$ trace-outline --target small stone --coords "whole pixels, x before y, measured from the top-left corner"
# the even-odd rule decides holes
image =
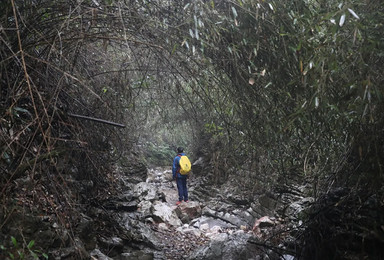
[[[149,217],[144,220],[148,223],[150,223],[154,224],[155,223],[153,218],[151,217]]]
[[[60,227],[59,226],[56,222],[52,224],[52,227],[56,229]]]
[[[164,231],[169,230],[169,229],[165,223],[160,223],[158,226],[159,230],[163,230]]]

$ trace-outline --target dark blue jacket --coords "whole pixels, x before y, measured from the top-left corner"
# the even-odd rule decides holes
[[[173,175],[173,179],[175,179],[177,175],[177,178],[185,178],[188,176],[184,175],[181,175],[180,172],[180,166],[179,161],[180,163],[180,158],[179,154],[180,155],[182,156],[186,154],[184,153],[178,153],[178,155],[174,158],[173,163],[172,171]]]

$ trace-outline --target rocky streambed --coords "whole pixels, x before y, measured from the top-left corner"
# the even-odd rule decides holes
[[[112,216],[115,226],[109,228],[116,231],[113,236],[98,237],[98,246],[89,255],[94,259],[220,259],[292,259],[287,253],[287,245],[285,241],[289,240],[286,222],[277,216],[263,216],[259,214],[260,204],[242,200],[241,195],[226,191],[222,192],[214,187],[205,184],[204,179],[191,177],[189,181],[190,201],[176,206],[177,196],[176,184],[172,180],[172,174],[170,169],[158,168],[149,170],[146,181],[139,182],[134,184],[126,182],[124,191],[121,195],[106,202],[103,209],[94,209],[101,217],[107,210],[108,216]]]
[[[103,189],[96,188],[92,181],[75,180],[69,173],[61,176],[69,189],[47,196],[47,182],[34,183],[28,178],[17,179],[18,190],[13,198],[13,206],[10,211],[5,207],[0,208],[0,215],[3,222],[0,234],[0,260],[19,253],[36,254],[40,257],[46,256],[50,259],[114,259],[118,260],[153,259],[263,259],[294,260],[302,252],[301,259],[314,259],[312,255],[321,256],[316,259],[327,259],[332,255],[349,256],[342,259],[360,259],[375,256],[371,259],[382,259],[382,238],[375,236],[381,234],[377,228],[377,223],[382,223],[382,205],[379,197],[369,195],[361,208],[354,199],[360,196],[347,196],[351,192],[345,189],[334,189],[314,202],[314,198],[302,196],[308,193],[308,187],[281,182],[275,191],[261,190],[257,193],[252,193],[238,182],[238,175],[230,176],[227,182],[217,186],[211,184],[208,176],[191,177],[189,181],[190,201],[176,206],[177,196],[176,184],[171,180],[171,170],[167,168],[148,169],[143,166],[129,165],[124,168],[117,168],[110,180],[112,184]],[[357,219],[360,226],[353,225],[361,230],[343,230],[339,227],[348,227],[345,223],[355,223],[356,209],[362,217]],[[72,201],[65,201],[69,197],[77,199]],[[20,244],[33,245],[32,249]],[[39,204],[34,203],[36,199],[41,200]],[[347,236],[350,240],[341,239]],[[377,229],[377,233],[369,232]],[[331,249],[325,250],[324,245]]]

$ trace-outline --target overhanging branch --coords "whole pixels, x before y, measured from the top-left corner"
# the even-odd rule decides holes
[[[68,116],[70,116],[76,118],[82,119],[89,120],[101,123],[115,126],[123,128],[127,127],[125,125],[109,121],[97,118],[91,117],[80,115],[69,113],[68,112]]]

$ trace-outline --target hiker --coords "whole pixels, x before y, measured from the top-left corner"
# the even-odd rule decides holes
[[[178,191],[179,199],[176,204],[177,205],[184,201],[184,202],[188,202],[188,191],[187,184],[188,174],[184,174],[186,175],[180,173],[180,161],[181,157],[185,155],[183,151],[184,150],[182,147],[178,147],[177,150],[177,154],[174,159],[173,162],[172,172],[173,174],[173,180],[176,180]]]

